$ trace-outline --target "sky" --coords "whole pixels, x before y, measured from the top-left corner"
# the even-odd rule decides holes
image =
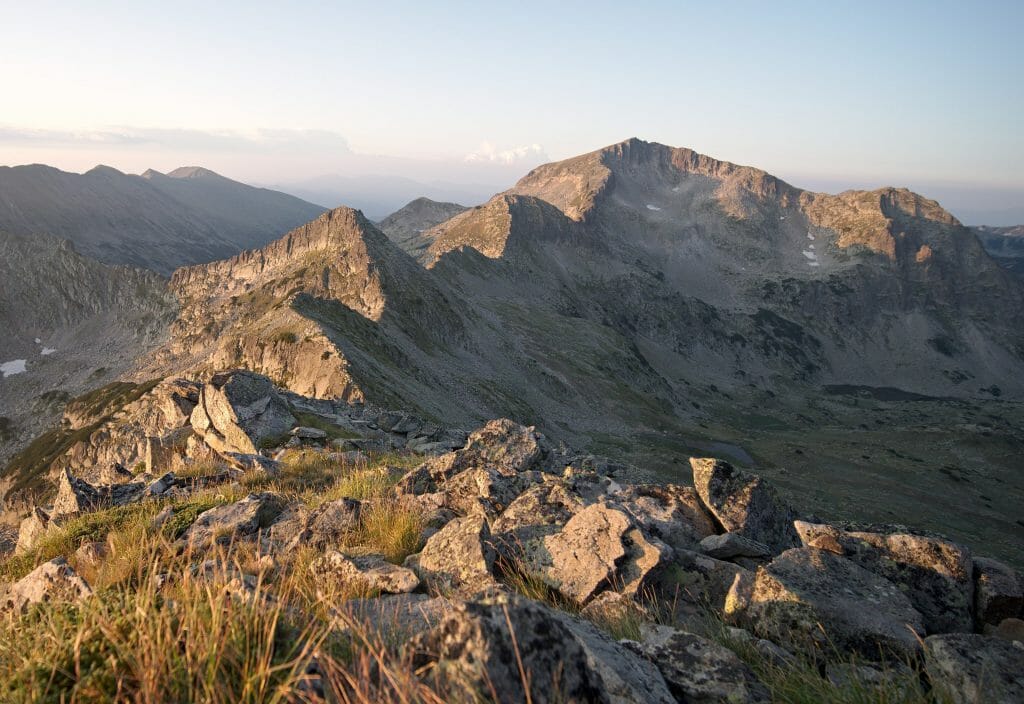
[[[364,177],[400,177],[455,192],[504,189],[536,164],[582,153],[635,136],[766,169],[798,186],[823,190],[902,184],[938,199],[968,223],[1004,224],[1024,220],[1024,2],[684,2],[383,2],[111,2],[0,2],[0,164],[44,163],[79,172],[101,162],[130,173],[198,164],[243,181],[313,192]]]

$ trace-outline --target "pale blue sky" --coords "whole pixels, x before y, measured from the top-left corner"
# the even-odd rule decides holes
[[[77,171],[101,161],[130,172],[197,162],[246,181],[285,183],[330,173],[400,173],[423,180],[511,180],[542,159],[562,158],[635,136],[765,168],[800,186],[824,188],[896,184],[963,200],[965,210],[981,200],[992,214],[1024,205],[1024,2],[636,2],[398,3],[218,2],[0,2],[0,163],[44,162]]]

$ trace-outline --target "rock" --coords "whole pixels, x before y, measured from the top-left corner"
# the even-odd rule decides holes
[[[310,440],[321,441],[327,439],[327,434],[324,430],[316,428],[301,426],[293,428],[290,432],[290,434],[303,440]]]
[[[244,472],[262,472],[272,476],[279,474],[281,470],[281,462],[263,456],[259,454],[247,454],[231,452],[226,452],[221,455],[234,469]]]
[[[749,603],[742,617],[757,635],[785,647],[829,659],[853,652],[869,660],[884,658],[902,659],[916,654],[920,647],[919,638],[924,632],[923,618],[897,586],[846,559],[815,548],[795,548],[785,552],[757,571]]]
[[[531,486],[513,500],[493,523],[492,527],[495,534],[500,536],[500,543],[514,549],[520,548],[529,542],[557,532],[579,511],[585,506],[585,502],[575,493],[568,488],[566,482],[559,480]]]
[[[735,533],[727,533],[719,535],[711,535],[701,540],[699,545],[701,552],[716,559],[727,560],[738,557],[759,558],[769,557],[771,553],[770,549],[765,545]]]
[[[175,486],[176,478],[174,472],[167,472],[147,485],[144,493],[150,496],[158,496],[162,495]]]
[[[908,682],[909,668],[899,663],[891,664],[884,669],[848,662],[839,662],[826,664],[826,677],[835,687],[841,690],[851,690],[855,692],[861,692],[879,689],[892,693],[901,688],[899,684]]]
[[[933,688],[953,704],[975,704],[979,702],[994,704],[1018,704],[1024,700],[1024,646],[1007,641],[975,634],[946,634],[930,636],[924,640],[924,659],[925,669]]]
[[[58,491],[51,512],[51,518],[74,516],[91,511],[99,507],[102,499],[101,495],[92,485],[85,481],[74,477],[67,468],[59,472],[58,485]]]
[[[713,535],[716,531],[714,523],[704,507],[694,488],[675,485],[660,486],[652,485],[626,485],[610,492],[610,499],[629,514],[635,523],[649,535],[660,540],[675,549],[693,549],[705,537]]]
[[[302,522],[301,527],[295,536],[289,543],[289,549],[301,545],[310,545],[317,548],[323,548],[340,542],[344,535],[358,526],[361,513],[361,502],[355,499],[345,497],[322,504],[308,513]]]
[[[129,471],[119,462],[115,462],[104,465],[97,477],[98,483],[108,485],[120,484],[132,481],[135,476]]]
[[[262,528],[268,527],[282,511],[283,503],[279,497],[271,493],[251,494],[237,502],[213,508],[203,512],[182,536],[181,542],[194,549],[208,546],[212,544],[230,544],[233,540],[254,534]]]
[[[67,563],[62,556],[41,565],[24,577],[10,586],[3,598],[3,605],[0,612],[24,613],[30,605],[40,603],[75,602],[82,600],[92,595],[92,589]]]
[[[735,533],[767,545],[776,554],[800,544],[792,523],[796,517],[793,511],[770,485],[759,477],[742,471],[721,460],[703,458],[690,458],[695,486],[700,498],[726,531]]]
[[[795,521],[794,526],[805,544],[827,538],[840,546],[843,556],[862,567],[900,586],[913,605],[923,616],[928,633],[951,632],[969,632],[973,630],[971,608],[973,591],[971,554],[964,548],[946,540],[900,532],[847,531],[829,525]]]
[[[1016,572],[1004,564],[991,558],[977,557],[974,561],[975,599],[975,618],[979,629],[986,625],[999,625],[1004,619],[1020,617],[1024,611],[1024,585]]]
[[[174,508],[171,506],[166,506],[151,520],[150,524],[151,528],[157,529],[160,528],[172,518],[174,514]]]
[[[572,619],[535,602],[523,599],[511,599],[498,602],[465,602],[457,605],[437,628],[414,639],[411,646],[417,654],[413,666],[426,671],[424,676],[438,678],[448,690],[471,699],[485,691],[502,704],[573,702],[673,704],[674,700],[655,667],[597,631],[592,625]]]
[[[315,561],[311,567],[315,573],[337,575],[343,582],[361,584],[371,591],[394,594],[412,592],[419,586],[420,580],[412,570],[389,563],[383,556],[376,554],[348,557],[337,551],[331,550]]]
[[[718,560],[697,552],[676,550],[673,560],[673,569],[667,571],[672,580],[660,589],[672,598],[678,597],[683,604],[702,609],[709,607],[721,614],[726,608],[728,593],[739,575],[745,575],[747,584],[753,585],[753,573],[743,567],[730,562]]]
[[[657,666],[673,695],[679,702],[738,704],[771,701],[768,690],[757,678],[751,669],[741,661],[735,653],[705,638],[664,626],[645,627],[642,641],[632,647]]]
[[[1017,641],[1024,644],[1024,620],[1017,618],[1006,618],[996,626],[986,625],[986,629],[985,634],[1011,641]]]
[[[284,401],[267,377],[244,370],[235,370],[216,374],[203,387],[196,405],[191,414],[191,425],[212,448],[221,453],[258,454],[258,445],[263,439],[281,436],[294,426],[295,420]]]
[[[345,621],[355,624],[355,631],[377,633],[389,639],[405,640],[430,630],[438,625],[453,610],[453,603],[444,597],[430,597],[425,594],[409,594],[385,594],[379,597],[360,599],[349,599],[339,605],[338,609],[343,615]]]
[[[793,654],[768,640],[756,637],[744,628],[729,627],[728,632],[731,639],[738,642],[750,644],[766,660],[776,667],[782,668],[796,664],[797,660]]]
[[[512,475],[506,475],[493,468],[475,468],[463,471],[444,482],[443,491],[446,497],[446,506],[460,515],[482,514],[492,518],[498,515],[518,497],[536,478],[530,476],[530,471]]]
[[[534,428],[520,425],[508,419],[497,419],[489,422],[469,435],[465,448],[458,453],[464,458],[465,467],[474,466],[493,467],[503,474],[513,474],[528,470],[540,459],[543,453],[540,442],[544,437],[535,432]]]
[[[435,588],[471,594],[490,589],[497,585],[492,575],[496,554],[491,542],[491,536],[486,520],[482,515],[454,519],[429,538],[415,561],[416,571],[425,582]]]
[[[77,549],[74,554],[74,558],[75,564],[81,568],[82,565],[98,565],[107,555],[109,551],[105,543],[96,541],[88,541],[82,543]]]
[[[15,552],[19,554],[23,554],[32,550],[47,533],[51,526],[51,519],[50,514],[40,507],[35,507],[20,524]]]
[[[634,598],[612,591],[606,591],[599,594],[580,610],[580,615],[584,618],[599,625],[604,626],[615,624],[623,624],[637,627],[651,618]]]
[[[594,504],[583,509],[574,515],[559,532],[543,538],[543,548],[531,550],[527,545],[526,559],[530,567],[561,593],[582,604],[587,602],[601,590],[612,588],[627,594],[636,593],[654,569],[672,557],[671,549],[662,543],[647,539],[623,511],[600,504]]]

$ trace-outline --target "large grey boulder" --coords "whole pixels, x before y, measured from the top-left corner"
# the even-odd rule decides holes
[[[504,474],[513,474],[532,469],[543,454],[542,442],[544,437],[536,432],[534,428],[520,425],[508,419],[491,420],[482,427],[469,434],[465,447],[458,453],[465,458],[467,468],[472,465],[486,467],[492,467]]]
[[[634,521],[648,534],[660,540],[675,549],[693,549],[703,539],[716,533],[716,527],[694,488],[676,485],[627,485],[614,488],[608,498],[630,515]]]
[[[750,704],[771,701],[768,690],[757,678],[753,671],[730,650],[703,637],[664,626],[644,627],[642,640],[630,646],[657,666],[677,701],[698,704]]]
[[[497,586],[493,576],[496,553],[491,543],[491,534],[484,516],[469,516],[454,519],[429,538],[418,555],[410,556],[409,564],[428,585],[443,591],[451,590],[465,594],[473,594],[489,590]]]
[[[102,501],[102,496],[91,484],[72,475],[69,469],[65,468],[59,472],[58,481],[58,489],[51,512],[51,518],[74,516],[91,511],[99,507]]]
[[[934,689],[951,704],[1018,704],[1024,700],[1024,644],[973,634],[945,634],[927,637],[924,642],[924,656],[925,670]]]
[[[179,540],[194,549],[207,547],[213,544],[229,544],[235,540],[251,536],[261,529],[269,527],[277,516],[283,511],[284,501],[273,493],[251,494],[236,502],[213,508],[201,513]]]
[[[80,601],[92,595],[92,589],[74,570],[62,556],[41,565],[27,575],[10,586],[0,602],[0,613],[10,612],[21,615],[31,604]]]
[[[311,570],[318,575],[336,578],[345,583],[355,586],[361,586],[372,592],[396,594],[412,592],[420,585],[420,580],[412,570],[388,562],[382,555],[372,554],[349,557],[332,549],[312,563]]]
[[[267,377],[244,370],[234,370],[216,374],[203,386],[198,403],[192,411],[190,420],[193,428],[213,449],[222,454],[231,452],[250,455],[258,453],[258,446],[264,438],[280,436],[292,428],[296,421],[287,404]]]
[[[31,551],[54,526],[49,513],[43,508],[35,507],[26,518],[21,521],[19,528],[15,552],[21,554]]]
[[[515,498],[493,522],[492,527],[494,534],[500,537],[500,544],[516,547],[557,532],[578,512],[588,504],[578,494],[571,490],[565,481],[560,479],[554,479],[543,483],[532,485]]]
[[[429,678],[436,678],[446,690],[470,700],[481,693],[503,704],[574,702],[590,702],[608,704],[674,704],[662,677],[654,666],[597,631],[592,625],[578,621],[535,602],[521,598],[490,602],[465,602],[457,605],[437,628],[414,639],[411,646],[418,655],[414,663]]]
[[[394,642],[399,642],[428,631],[437,626],[454,608],[453,602],[444,597],[431,597],[425,594],[409,593],[386,594],[373,598],[350,599],[338,605],[336,609],[343,618],[344,622],[349,623],[357,633],[377,633]]]
[[[320,549],[339,543],[344,536],[358,526],[361,514],[361,502],[351,498],[343,497],[323,504],[303,515],[297,532],[288,544],[289,549],[301,545],[308,545]],[[284,530],[282,525],[278,532]]]
[[[838,547],[841,555],[862,567],[898,585],[922,615],[928,633],[969,632],[973,630],[972,605],[973,594],[972,559],[969,550],[949,541],[895,530],[891,532],[848,531],[829,525],[795,521],[794,526],[805,545],[827,541]]]
[[[466,469],[447,480],[442,486],[446,507],[461,515],[481,514],[493,518],[503,511],[529,486],[537,480],[537,472],[526,472],[514,474],[504,474],[492,467]]]
[[[604,504],[593,504],[577,512],[559,532],[543,538],[542,544],[527,547],[525,555],[529,570],[542,576],[544,580],[564,595],[582,604],[587,602],[600,591],[611,589],[627,594],[636,594],[657,568],[672,558],[672,550],[667,545],[644,535],[624,511]]]
[[[726,533],[719,535],[711,535],[701,540],[699,546],[700,551],[711,557],[722,560],[729,560],[735,558],[764,558],[770,556],[770,548],[761,543],[736,533]]]
[[[690,458],[694,484],[701,499],[726,532],[733,532],[766,545],[776,554],[800,544],[792,523],[796,518],[794,511],[779,495],[776,490],[760,477],[743,471],[722,460],[710,458]]]
[[[904,659],[917,653],[925,630],[922,617],[898,586],[844,558],[816,548],[795,548],[782,553],[766,566],[758,568],[742,618],[756,634],[791,650],[801,650],[815,656],[831,659],[855,653],[869,660]]]
[[[1019,617],[1024,614],[1024,586],[1019,575],[1012,568],[992,558],[976,557],[974,561],[975,595],[975,611],[977,626],[982,627],[988,625],[997,626],[1006,619]]]

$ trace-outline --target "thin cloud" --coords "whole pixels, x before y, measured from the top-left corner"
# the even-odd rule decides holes
[[[531,162],[535,164],[543,162],[549,159],[543,147],[539,144],[524,145],[502,150],[489,142],[483,142],[477,150],[466,155],[464,160],[469,163],[486,163],[508,165],[517,165]]]

